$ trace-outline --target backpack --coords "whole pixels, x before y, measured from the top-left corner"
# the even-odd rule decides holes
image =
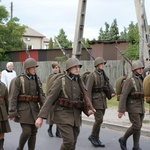
[[[116,89],[117,100],[118,102],[121,94],[124,81],[128,78],[127,77],[126,75],[124,76],[122,76],[118,78],[116,82],[116,87],[115,85]]]
[[[46,95],[48,95],[49,90],[53,84],[54,82],[57,78],[61,78],[62,82],[62,89],[64,94],[67,99],[68,97],[65,90],[65,78],[64,77],[65,73],[59,73],[55,75],[54,75],[47,81],[46,88]]]
[[[87,71],[81,75],[81,78],[85,85],[86,85],[87,80],[89,75],[91,72]]]

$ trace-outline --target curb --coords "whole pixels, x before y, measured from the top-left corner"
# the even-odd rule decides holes
[[[123,126],[121,125],[115,124],[104,122],[103,121],[102,128],[106,128],[104,127],[114,130],[121,131],[125,132],[126,131],[128,127],[127,126]],[[150,131],[149,131],[145,129],[141,129],[141,135],[145,136],[150,137]],[[84,119],[82,119],[82,123],[88,125],[92,126],[93,125],[93,121]]]

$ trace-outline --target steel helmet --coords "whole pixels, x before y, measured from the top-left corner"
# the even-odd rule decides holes
[[[143,62],[141,62],[138,60],[132,63],[132,68],[131,66],[132,70],[133,71],[140,68],[144,69],[144,65],[141,63]]]
[[[31,67],[38,67],[36,60],[32,58],[27,58],[24,62],[24,69],[27,69]]]
[[[79,65],[81,69],[82,65],[78,59],[76,58],[69,58],[66,62],[66,72],[69,68]]]
[[[106,64],[106,61],[101,57],[97,57],[94,62],[94,66],[96,67],[98,65],[103,63]]]

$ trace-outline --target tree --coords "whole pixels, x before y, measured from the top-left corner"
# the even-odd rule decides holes
[[[49,43],[49,49],[53,49],[53,40],[54,39],[50,38]]]
[[[24,34],[25,30],[25,26],[23,26],[19,25],[19,19],[15,17],[9,20],[9,14],[5,7],[1,5],[0,6],[0,57],[1,61],[2,61],[7,59],[7,56],[5,54],[6,51],[16,50],[20,50],[20,49],[24,48],[24,44],[22,40],[22,35]]]
[[[127,38],[128,33],[127,32],[127,28],[124,27],[124,31],[120,32],[120,37],[119,38],[120,40],[124,40],[124,42]]]
[[[63,48],[72,48],[72,42],[68,40],[66,34],[65,36],[65,31],[61,28],[59,32],[59,35],[57,36],[56,37],[58,41]],[[54,48],[59,48],[59,47],[56,41],[55,40],[53,47]]]

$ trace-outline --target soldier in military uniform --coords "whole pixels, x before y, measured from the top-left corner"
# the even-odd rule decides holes
[[[24,61],[24,67],[25,73],[20,75],[13,80],[11,84],[9,96],[9,102],[10,100],[9,109],[9,117],[16,122],[20,123],[21,129],[22,127],[22,132],[20,136],[19,143],[17,150],[23,150],[25,144],[28,140],[28,150],[33,150],[35,149],[36,139],[37,129],[35,125],[35,121],[39,112],[42,98],[44,99],[44,94],[40,93],[41,89],[38,88],[42,87],[42,86],[39,79],[36,74],[36,67],[38,67],[37,63],[34,58],[29,58]]]
[[[123,87],[119,101],[119,105],[118,116],[120,118],[124,115],[127,110],[129,118],[129,119],[132,124],[127,130],[123,136],[119,140],[120,146],[122,150],[127,150],[127,148],[126,143],[128,138],[132,135],[133,135],[133,149],[131,150],[142,150],[139,145],[140,133],[144,116],[145,111],[144,108],[144,101],[143,86],[142,81],[143,83],[143,75],[142,75],[144,67],[142,63],[139,61],[134,61],[136,62],[132,63],[132,77],[126,78],[128,79],[124,82]]]
[[[49,89],[49,85],[50,83],[48,82],[52,81],[50,79],[55,75],[59,73],[61,73],[59,64],[57,63],[52,63],[52,74],[50,74],[47,80],[46,89],[46,97],[48,94]],[[53,136],[52,128],[54,123],[53,123],[52,119],[53,109],[51,109],[47,119],[46,123],[49,124],[48,133],[50,137],[54,137]],[[61,137],[61,135],[57,126],[56,127],[56,137],[62,138]]]
[[[10,126],[8,120],[8,91],[6,85],[2,82],[1,81],[1,71],[0,74],[0,150],[4,150],[3,146],[4,142],[4,134],[10,132],[11,132]]]
[[[49,91],[47,99],[38,116],[40,117],[36,120],[36,125],[38,128],[41,127],[42,123],[43,123],[43,119],[47,118],[49,111],[52,107],[54,104],[54,109],[53,120],[58,126],[60,130],[63,140],[60,150],[75,150],[78,134],[79,136],[81,121],[81,113],[84,109],[85,103],[83,102],[81,86],[79,84],[79,71],[82,66],[78,59],[76,58],[69,58],[66,63],[66,69],[67,73],[63,76],[59,78],[56,79]],[[93,114],[94,111],[90,109],[87,109],[86,114],[91,115],[89,114]]]
[[[110,85],[109,80],[105,73],[103,69],[104,69],[104,64],[105,66],[106,62],[102,57],[97,57],[94,62],[95,70],[96,71],[91,72],[88,77],[86,85],[88,91],[87,91],[92,102],[93,106],[96,110],[96,113],[94,113],[95,119],[95,120],[91,134],[88,139],[94,145],[92,146],[99,147],[105,147],[105,145],[100,141],[99,137],[101,125],[103,122],[103,117],[105,113],[105,111],[107,107],[107,103],[106,99],[108,95],[113,96],[115,95],[115,91],[113,89],[111,85],[111,88]],[[109,89],[110,86],[111,89],[111,91],[107,90]],[[109,99],[111,98],[110,96]]]

